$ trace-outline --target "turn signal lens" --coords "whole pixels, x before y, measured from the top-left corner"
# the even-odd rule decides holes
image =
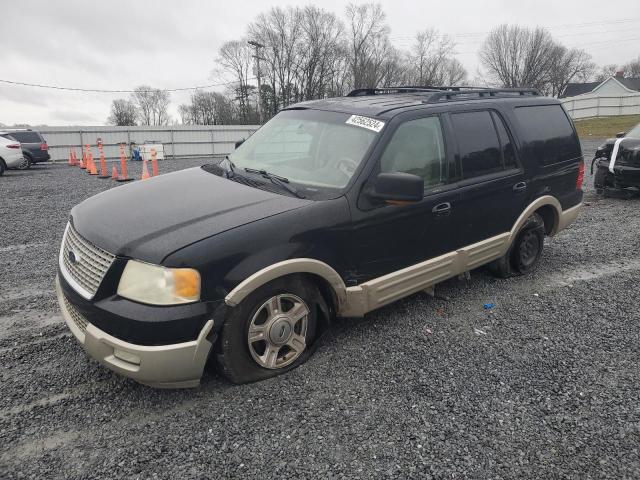
[[[200,275],[198,271],[191,269],[174,269],[173,271],[174,291],[176,296],[186,298],[195,298],[199,297],[200,289]]]

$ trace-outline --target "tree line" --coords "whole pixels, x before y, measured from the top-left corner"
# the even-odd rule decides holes
[[[610,65],[598,68],[585,50],[565,47],[543,28],[530,28],[513,25],[499,25],[488,34],[479,51],[481,69],[470,83],[468,73],[456,58],[456,46],[452,37],[429,28],[417,33],[407,49],[394,47],[385,13],[379,3],[348,4],[342,16],[315,6],[295,7],[274,7],[260,14],[247,25],[244,37],[224,43],[218,50],[213,73],[216,78],[232,79],[223,92],[196,90],[187,103],[177,106],[181,124],[205,125],[226,124],[256,124],[267,120],[284,107],[297,102],[343,95],[356,88],[370,88],[402,85],[439,86],[467,85],[513,87],[533,87],[550,96],[558,96],[570,82],[604,79],[618,70],[618,66]],[[128,99],[113,100],[109,122],[118,125],[163,125],[172,121],[167,112],[170,99],[167,92],[141,85]],[[640,76],[640,58],[622,67],[628,76]],[[257,81],[258,73],[261,79],[260,92]]]

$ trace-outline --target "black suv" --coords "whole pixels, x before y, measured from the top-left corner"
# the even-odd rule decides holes
[[[47,142],[39,132],[28,129],[1,129],[0,136],[20,142],[23,152],[25,161],[17,168],[24,169],[30,168],[32,164],[49,161],[50,157]]]
[[[409,87],[354,91],[345,97],[305,102],[285,108],[221,162],[164,175],[104,192],[74,207],[62,241],[56,285],[61,309],[69,328],[91,357],[113,370],[147,384],[168,387],[197,385],[209,357],[233,383],[260,380],[294,368],[306,359],[333,316],[356,317],[488,263],[501,276],[528,273],[542,254],[544,236],[556,234],[576,218],[581,204],[584,163],[575,128],[558,100],[540,97],[536,90],[509,90]]]

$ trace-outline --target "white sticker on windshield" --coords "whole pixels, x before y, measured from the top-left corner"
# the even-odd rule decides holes
[[[365,128],[377,132],[381,131],[385,124],[384,122],[367,117],[355,115],[353,115],[344,123]]]

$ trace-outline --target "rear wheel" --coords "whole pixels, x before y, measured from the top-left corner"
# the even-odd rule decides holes
[[[317,321],[317,301],[322,298],[316,286],[302,277],[290,276],[277,279],[261,287],[246,297],[239,305],[228,310],[219,340],[216,345],[216,358],[219,369],[228,379],[235,383],[246,383],[275,376],[295,368],[306,361],[311,352],[311,346],[315,340]]]
[[[0,175],[1,177],[4,173],[6,169],[6,166],[3,160],[0,157]]]
[[[31,158],[27,155],[25,155],[22,161],[17,167],[18,170],[26,170],[30,168],[32,164]]]
[[[490,266],[491,270],[498,276],[504,278],[515,275],[521,275],[531,272],[536,266],[542,253],[544,244],[545,226],[542,218],[539,214],[535,213],[527,219],[517,235],[508,252],[501,258],[493,262]]]

